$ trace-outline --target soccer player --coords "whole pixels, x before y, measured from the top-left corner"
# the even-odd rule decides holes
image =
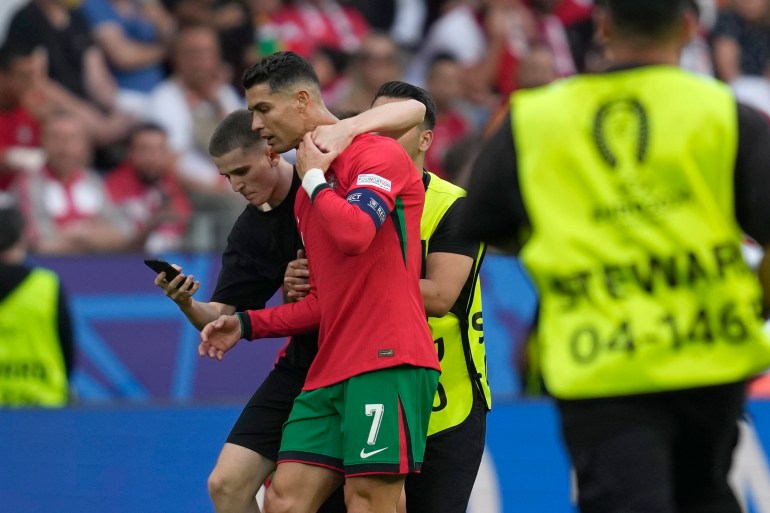
[[[410,156],[418,169],[422,169],[426,198],[421,223],[421,237],[424,250],[424,269],[420,285],[430,328],[440,359],[442,372],[430,420],[424,462],[420,474],[409,474],[405,482],[407,512],[436,513],[465,513],[484,450],[487,412],[491,404],[486,372],[485,351],[481,312],[481,292],[479,272],[485,249],[485,245],[460,240],[456,230],[465,193],[462,189],[424,169],[425,155],[432,142],[436,113],[435,105],[428,91],[404,82],[393,81],[382,85],[376,94],[373,106],[390,105],[410,99],[418,100],[426,106],[425,121],[403,133],[380,133],[397,139]],[[286,280],[294,297],[304,297],[308,271],[301,266],[303,259],[288,264]],[[347,129],[344,125],[324,126],[316,135],[316,143],[332,147],[336,141],[345,141],[352,137],[337,133]]]
[[[251,130],[252,114],[246,109],[232,112],[218,126],[210,142],[209,150],[221,174],[227,177],[233,188],[248,200],[249,204],[234,225],[228,237],[228,245],[222,257],[222,268],[210,302],[196,301],[193,296],[201,285],[191,276],[181,275],[168,282],[163,272],[154,281],[179,307],[191,323],[199,329],[220,316],[240,310],[264,308],[266,303],[280,287],[285,267],[303,246],[295,225],[293,208],[295,195],[301,182],[289,164],[267,148],[266,142]],[[294,399],[300,392],[310,364],[317,351],[316,334],[292,338],[282,352],[273,369],[247,404],[228,437],[209,480],[209,491],[217,513],[241,513],[258,511],[255,495],[269,473],[274,470],[280,444],[282,426],[288,417]],[[389,106],[340,122],[352,133],[364,133],[379,129],[396,130],[412,126],[422,120],[425,107],[415,101],[408,105]],[[332,513],[345,511],[341,491],[323,505],[321,512]]]
[[[297,171],[303,178],[303,190],[296,195],[295,213],[312,272],[310,294],[301,301],[269,309],[222,317],[203,328],[200,354],[219,359],[243,337],[250,339],[289,333],[300,333],[319,326],[319,350],[285,426],[277,470],[266,497],[267,512],[312,511],[344,480],[348,512],[394,512],[407,473],[420,470],[432,401],[436,391],[439,365],[427,325],[419,285],[421,260],[420,223],[425,194],[420,174],[403,149],[393,139],[367,134],[358,137],[338,156],[322,153],[314,144],[310,132],[320,125],[337,121],[323,104],[317,77],[307,61],[292,52],[278,52],[246,70],[243,83],[249,108],[254,114],[254,126],[277,152],[298,146]]]
[[[770,244],[770,172],[770,128],[759,112],[737,103],[726,85],[677,69],[680,50],[698,29],[692,3],[687,0],[608,0],[598,19],[614,67],[607,72],[576,77],[512,95],[508,119],[488,141],[475,164],[460,228],[470,238],[517,249],[538,290],[540,302],[537,336],[546,388],[557,399],[564,439],[576,472],[579,504],[582,513],[704,512],[739,513],[741,509],[727,481],[738,433],[737,420],[745,404],[745,381],[770,366],[770,341],[761,328],[761,287],[741,256],[742,230],[764,245]]]

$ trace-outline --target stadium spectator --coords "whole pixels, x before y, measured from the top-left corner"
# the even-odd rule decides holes
[[[427,34],[411,60],[406,73],[407,81],[419,86],[424,86],[426,81],[426,72],[431,61],[438,54],[447,53],[454,56],[464,68],[471,68],[480,63],[487,51],[487,40],[482,26],[478,18],[480,14],[475,0],[441,0],[439,4],[439,17],[431,24]]]
[[[9,189],[18,173],[24,171],[33,171],[39,169],[44,158],[40,145],[40,120],[34,104],[28,101],[28,94],[36,72],[33,51],[7,43],[0,48],[0,191]]]
[[[131,245],[134,249],[153,254],[182,249],[188,221],[191,214],[190,203],[182,190],[176,175],[175,157],[168,147],[166,134],[160,126],[148,123],[137,126],[128,137],[127,154],[122,164],[108,173],[105,178],[105,185],[112,201],[124,217],[133,223],[134,240]]]
[[[435,125],[432,130],[434,137],[433,143],[427,151],[425,162],[426,168],[441,178],[446,179],[447,175],[444,164],[444,158],[448,149],[461,139],[469,134],[472,127],[460,108],[463,97],[463,69],[457,60],[448,54],[439,54],[434,57],[428,71],[427,89],[435,101],[436,115]]]
[[[149,92],[165,78],[164,64],[168,54],[168,49],[176,30],[176,22],[158,0],[84,0],[80,9],[91,29],[91,36],[106,57],[111,71],[119,89],[116,101],[119,108],[141,118],[146,110],[146,99]]]
[[[117,89],[102,54],[91,38],[88,23],[79,11],[69,9],[67,0],[30,0],[25,6],[15,13],[10,23],[6,40],[29,47],[43,47],[47,54],[48,75],[51,79],[60,84],[69,92],[108,111],[114,109]]]
[[[369,31],[369,27],[363,16],[355,9],[336,0],[293,0],[282,5],[275,13],[272,19],[273,28],[278,35],[278,39],[304,57],[310,57],[318,46],[322,46],[347,53],[353,53],[359,50],[363,40]]]
[[[341,115],[356,114],[367,110],[371,104],[371,100],[381,85],[386,82],[400,79],[402,75],[402,60],[399,49],[391,38],[383,33],[370,33],[363,41],[359,49],[351,60],[347,71],[348,81],[347,88],[340,92],[338,102],[330,106],[332,111]]]
[[[62,407],[69,403],[69,380],[74,364],[74,348],[73,335],[66,295],[58,277],[54,272],[38,267],[31,267],[26,264],[27,250],[23,235],[24,223],[22,214],[11,195],[0,192],[0,407]]]
[[[179,155],[178,166],[180,180],[193,205],[194,215],[191,228],[196,249],[224,248],[226,232],[245,205],[241,198],[231,190],[225,178],[221,176],[207,151],[208,143],[215,128],[227,114],[243,105],[243,101],[237,90],[230,84],[227,67],[221,59],[220,48],[215,30],[207,25],[191,25],[180,28],[173,53],[173,74],[150,93],[147,119],[163,127],[168,136],[170,147]]]
[[[767,73],[770,60],[770,30],[767,25],[768,9],[767,0],[733,0],[731,9],[724,9],[719,12],[716,24],[711,32],[711,43],[713,47],[716,77],[729,83],[743,76],[761,77]]]
[[[102,179],[98,174],[88,168],[91,152],[91,143],[85,129],[76,117],[65,113],[50,115],[43,126],[42,145],[46,155],[46,163],[39,172],[23,175],[18,184],[19,194],[28,225],[28,241],[33,252],[43,254],[55,254],[118,251],[127,249],[131,234],[131,228],[127,220],[122,218],[110,201]]]
[[[295,208],[298,226],[312,269],[310,294],[298,302],[219,318],[202,329],[199,355],[220,359],[244,336],[250,339],[319,329],[319,350],[284,428],[277,470],[265,497],[267,511],[315,511],[323,500],[344,481],[347,510],[351,513],[395,511],[406,476],[422,463],[428,419],[437,385],[439,365],[425,318],[419,287],[421,255],[419,226],[425,194],[420,174],[399,144],[387,138],[367,134],[357,137],[342,154],[322,153],[313,143],[311,130],[337,121],[321,101],[320,87],[308,61],[290,52],[273,54],[248,70],[244,77],[247,102],[254,115],[253,129],[260,129],[275,152],[299,146],[297,171],[306,193],[297,193]],[[381,333],[372,340],[366,325],[376,310]],[[398,207],[397,223],[388,213]],[[332,164],[328,183],[324,170]],[[348,279],[338,280],[343,269]]]
[[[251,20],[255,14],[249,9],[249,0],[162,0],[173,13],[175,18],[180,26],[195,25],[207,25],[211,27],[217,32],[221,48],[222,57],[228,66],[233,87],[240,88],[240,77],[242,72],[249,63],[244,61],[244,56],[255,40]],[[268,0],[279,4],[281,0]]]
[[[87,24],[80,12],[68,9],[66,0],[30,0],[26,5],[15,13],[9,24],[6,43],[23,48],[38,48],[45,51],[40,61],[40,89],[44,106],[72,111],[77,114],[86,125],[102,157],[107,160],[113,145],[121,141],[134,121],[132,117],[117,109],[116,99],[117,87],[108,69],[103,55],[90,38]]]
[[[377,2],[373,2],[366,0],[349,0],[345,2],[359,11],[373,30],[388,33],[401,48],[408,49],[413,49],[417,47],[422,38],[427,16],[427,6],[425,0],[384,0]]]
[[[511,115],[485,145],[475,164],[461,227],[464,234],[520,253],[540,296],[537,340],[545,386],[557,400],[563,436],[577,476],[577,500],[582,513],[706,511],[738,513],[742,510],[727,480],[738,435],[738,418],[744,412],[746,380],[770,366],[770,344],[757,308],[763,293],[741,255],[742,229],[763,245],[770,245],[770,207],[764,195],[769,189],[770,126],[759,112],[736,102],[728,87],[677,68],[681,49],[698,29],[696,15],[690,0],[608,0],[598,19],[599,32],[606,38],[614,68],[610,72],[567,79],[558,86],[518,92],[511,97]]]

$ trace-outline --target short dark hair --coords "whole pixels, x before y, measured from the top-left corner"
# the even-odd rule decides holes
[[[0,252],[4,252],[12,247],[21,240],[24,228],[24,218],[13,196],[7,193],[0,193]]]
[[[268,83],[271,93],[302,82],[315,85],[320,91],[320,82],[309,61],[292,51],[285,51],[271,54],[245,70],[242,76],[242,85],[245,90],[259,84]]]
[[[430,58],[428,66],[428,70],[432,70],[435,66],[439,64],[446,63],[459,64],[459,59],[452,53],[443,51],[435,54]]]
[[[16,60],[34,55],[35,47],[31,45],[24,44],[20,42],[15,42],[7,41],[0,49],[0,71],[9,72]]]
[[[135,126],[130,129],[126,138],[126,145],[131,145],[139,134],[146,132],[158,132],[167,137],[167,131],[160,125],[156,123],[152,122],[143,122]]]
[[[410,99],[416,100],[423,104],[426,108],[423,124],[428,130],[432,130],[435,126],[436,122],[436,105],[434,100],[430,94],[424,89],[408,83],[400,81],[390,81],[382,85],[377,92],[375,96],[375,100],[380,97],[384,97]]]
[[[663,36],[669,33],[675,26],[680,17],[685,11],[693,9],[694,2],[690,0],[603,0],[603,5],[609,14],[612,21],[619,28],[633,35],[653,38]]]
[[[209,152],[212,157],[219,157],[239,148],[244,149],[252,148],[264,143],[258,132],[252,131],[252,113],[245,109],[240,109],[232,112],[222,120],[215,130],[209,142]]]

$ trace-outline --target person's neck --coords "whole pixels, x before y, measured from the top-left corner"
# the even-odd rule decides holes
[[[281,159],[277,165],[279,176],[279,181],[271,198],[267,202],[271,209],[278,207],[286,198],[290,192],[293,179],[293,166],[283,159]]]
[[[335,116],[324,106],[315,108],[313,112],[307,118],[307,125],[306,127],[308,132],[315,130],[318,126],[335,124],[340,120]]]
[[[678,66],[680,52],[678,47],[672,44],[671,45],[649,46],[645,47],[632,43],[617,43],[610,46],[608,49],[610,60],[613,66],[636,65],[665,65]]]
[[[19,265],[23,264],[26,258],[26,246],[21,240],[18,243],[4,251],[0,252],[0,263],[7,265]]]
[[[68,25],[70,20],[69,12],[65,7],[56,1],[46,0],[38,0],[37,3],[41,10],[53,25],[60,28]]]
[[[424,169],[425,158],[426,154],[424,152],[420,152],[413,160],[415,166],[418,170],[422,172]]]

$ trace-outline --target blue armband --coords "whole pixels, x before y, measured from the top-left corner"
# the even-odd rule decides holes
[[[350,203],[359,207],[365,213],[371,217],[375,224],[376,230],[379,230],[384,223],[390,213],[390,210],[380,196],[375,192],[367,188],[359,188],[349,192],[346,200]]]

